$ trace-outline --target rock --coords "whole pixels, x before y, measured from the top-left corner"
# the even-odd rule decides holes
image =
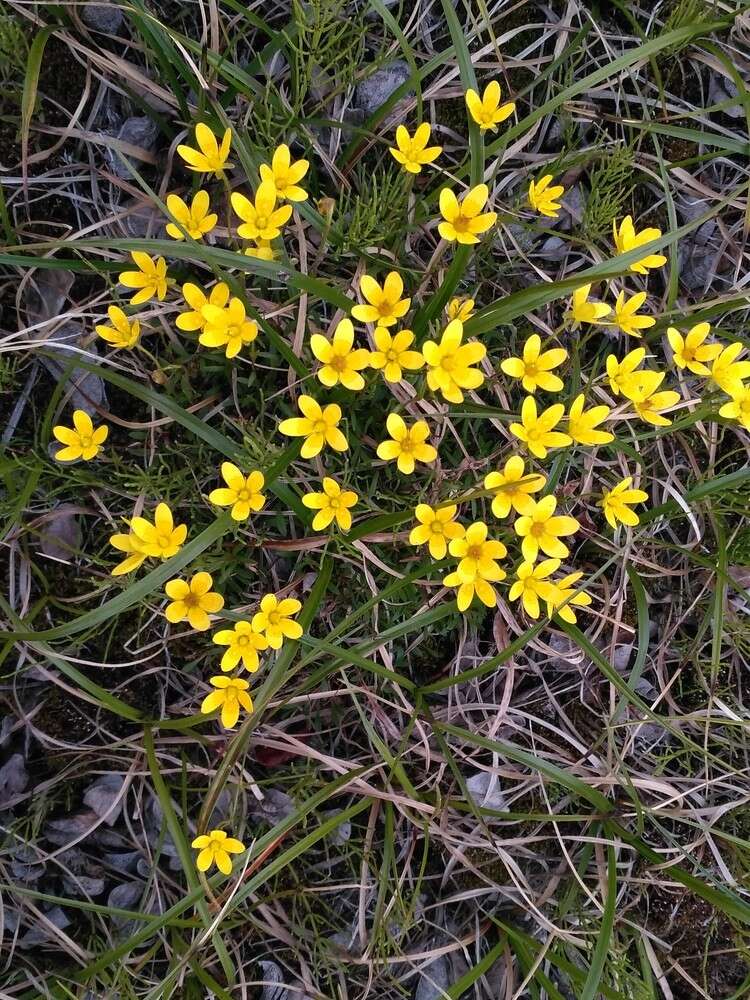
[[[282,970],[278,964],[272,961],[264,961],[259,961],[260,971],[259,976],[264,982],[261,993],[261,1000],[286,1000],[288,992],[284,985],[284,978]]]
[[[104,890],[106,884],[102,867],[94,861],[79,848],[75,847],[61,853],[58,858],[62,870],[62,883],[66,892],[69,896],[83,898],[100,895]]]
[[[396,60],[382,67],[358,84],[355,90],[354,101],[355,105],[367,115],[371,115],[381,108],[392,94],[411,77],[411,71],[407,63],[402,60]],[[404,96],[410,96],[414,94],[414,90],[409,90]]]
[[[119,35],[124,24],[124,14],[120,8],[109,2],[102,3],[87,3],[81,6],[80,17],[86,25],[94,30],[109,34]]]
[[[31,948],[55,939],[53,932],[45,924],[40,921],[30,928],[18,941],[19,946],[24,949]],[[55,906],[44,914],[46,920],[62,931],[71,922],[67,915],[59,906]]]
[[[28,783],[28,775],[23,756],[19,753],[13,753],[0,769],[0,809],[4,809],[12,805],[15,798],[25,791]]]
[[[13,853],[10,868],[13,878],[25,885],[32,885],[41,877],[45,870],[45,864],[39,860],[35,851],[29,846],[22,844]]]
[[[718,104],[725,101],[734,100],[733,104],[721,109],[721,112],[734,119],[744,118],[745,112],[739,97],[739,92],[735,83],[730,79],[713,72],[710,77],[708,96],[709,105]]]
[[[132,199],[122,205],[122,213],[118,221],[121,228],[127,235],[137,238],[146,238],[158,236],[163,236],[165,221],[163,214],[150,202],[137,199]]]
[[[697,229],[678,242],[678,255],[680,270],[680,279],[684,287],[693,292],[701,292],[709,287],[715,278],[720,249],[713,241],[717,230],[717,222],[710,218]]]
[[[54,509],[50,517],[40,528],[40,551],[47,557],[63,562],[70,563],[75,555],[80,551],[81,539],[81,530],[75,506],[63,504]]]
[[[128,910],[137,909],[143,894],[144,888],[144,883],[140,881],[131,881],[119,884],[112,889],[107,898],[107,905],[115,908]],[[121,920],[124,918],[118,917],[117,919]]]
[[[465,782],[473,801],[479,807],[499,811],[507,811],[508,807],[504,795],[500,789],[498,777],[486,771],[479,771]],[[491,818],[485,816],[486,820]]]
[[[567,252],[567,242],[557,236],[551,236],[544,240],[541,246],[536,252],[538,256],[555,261],[559,261],[563,259]]]
[[[295,804],[292,798],[284,792],[278,789],[271,788],[265,790],[263,800],[257,800],[251,796],[248,807],[248,816],[255,820],[263,820],[273,826],[292,815],[295,810]]]
[[[113,853],[107,853],[102,856],[102,860],[105,865],[122,873],[132,873],[136,871],[138,863],[142,856],[139,851],[131,851],[133,852]]]
[[[155,147],[159,133],[158,125],[148,116],[134,116],[125,120],[119,131],[117,138],[121,141],[145,151],[149,152]],[[107,147],[105,151],[105,157],[111,171],[115,176],[126,179],[132,175],[133,171],[130,166],[130,159],[121,152]]]
[[[441,955],[421,970],[418,984],[414,996],[414,1000],[442,1000],[449,986],[450,964],[447,956]]]
[[[338,825],[326,838],[327,842],[334,846],[340,846],[350,840],[352,827],[351,821],[347,820]],[[336,809],[323,813],[324,819],[330,819],[337,815]]]
[[[121,794],[124,778],[117,774],[107,774],[101,776],[88,788],[83,797],[84,803],[94,810],[97,816],[105,821],[110,827],[114,825],[122,812],[123,798],[118,802],[118,798]]]
[[[97,822],[98,818],[93,811],[82,811],[71,816],[48,821],[43,830],[43,836],[53,844],[60,846],[86,837],[90,832]]]

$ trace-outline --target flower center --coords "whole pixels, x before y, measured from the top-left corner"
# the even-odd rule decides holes
[[[444,524],[436,519],[431,523],[429,527],[431,532],[436,535],[444,535]]]
[[[250,490],[244,487],[237,492],[237,499],[240,501],[248,501],[251,495]]]
[[[538,374],[538,368],[536,363],[532,362],[525,364],[525,375],[533,377]]]
[[[237,639],[237,645],[240,647],[246,647],[249,643],[249,637],[245,634],[241,634]]]
[[[171,536],[169,535],[162,534],[157,536],[157,545],[162,549],[167,549],[171,544]]]
[[[462,233],[468,231],[470,220],[461,213],[453,220],[452,225],[455,231]]]
[[[482,557],[482,546],[477,544],[468,547],[467,552],[467,557],[475,561],[479,561]]]
[[[534,522],[531,527],[531,533],[533,537],[538,538],[542,537],[546,531],[546,527],[544,522]]]
[[[387,351],[385,356],[387,362],[392,363],[397,362],[398,358],[398,353],[392,348]]]
[[[386,317],[390,315],[392,311],[392,306],[389,302],[384,300],[377,306],[378,312],[381,317]]]
[[[346,355],[340,355],[338,356],[334,356],[331,360],[330,365],[336,372],[341,373],[346,370],[347,364]]]
[[[268,623],[272,626],[278,626],[280,623],[280,615],[278,611],[272,611],[267,615]]]
[[[91,447],[92,443],[93,443],[91,435],[80,435],[80,443],[83,448],[87,448]]]
[[[447,372],[451,372],[455,367],[455,356],[452,354],[446,355],[441,358],[440,366],[443,370]]]
[[[414,450],[415,445],[411,438],[407,436],[404,440],[400,442],[401,452],[405,454],[411,454]]]
[[[184,604],[189,608],[196,608],[200,606],[200,596],[191,592],[186,595],[184,599]]]
[[[340,498],[336,497],[330,497],[329,500],[329,508],[335,511],[339,510],[341,506]],[[272,615],[269,615],[269,620],[272,624],[276,624],[272,620]]]
[[[327,429],[326,423],[323,419],[319,419],[313,422],[313,433],[318,434],[325,434]]]

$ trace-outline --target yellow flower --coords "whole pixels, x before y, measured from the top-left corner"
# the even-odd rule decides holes
[[[401,298],[403,290],[403,282],[397,271],[390,271],[386,277],[382,287],[369,275],[363,275],[360,280],[360,292],[369,304],[358,304],[353,306],[352,311],[354,318],[366,323],[373,323],[385,327],[393,325],[407,313],[411,302],[410,298]]]
[[[460,203],[453,192],[447,188],[440,190],[439,207],[444,220],[438,224],[439,233],[446,241],[457,241],[461,244],[475,244],[479,242],[478,236],[493,226],[498,215],[494,212],[480,214],[488,199],[489,190],[486,184],[479,184],[467,192]]]
[[[147,519],[141,516],[134,517],[131,521],[131,530],[135,535],[143,551],[150,556],[163,559],[169,558],[179,551],[187,536],[187,527],[184,523],[175,527],[171,511],[167,504],[162,502],[158,504],[155,513],[155,521],[152,525]]]
[[[257,239],[254,246],[245,248],[243,252],[245,256],[265,261],[272,261],[276,258],[277,254],[270,241],[262,239]]]
[[[272,182],[264,181],[259,185],[253,202],[239,192],[232,192],[231,203],[235,213],[244,221],[236,230],[241,238],[253,240],[261,239],[272,240],[280,235],[281,228],[289,219],[292,213],[292,205],[284,205],[276,209],[276,188]]]
[[[591,596],[584,591],[576,590],[574,585],[582,578],[583,572],[574,572],[557,581],[552,583],[552,592],[547,598],[547,612],[549,617],[556,614],[565,621],[574,624],[578,621],[573,607],[588,607],[592,602]]]
[[[73,428],[58,425],[53,427],[53,435],[64,447],[58,450],[55,455],[56,460],[63,462],[79,460],[87,461],[93,459],[99,452],[103,443],[108,435],[108,426],[103,424],[98,427],[94,428],[91,418],[84,410],[75,410],[73,414]]]
[[[743,343],[735,342],[724,348],[713,361],[710,371],[710,376],[713,382],[726,393],[731,395],[738,391],[744,379],[750,377],[750,360],[737,361],[737,357],[743,349]]]
[[[377,452],[378,457],[386,461],[396,459],[399,471],[407,475],[414,472],[415,462],[432,463],[437,457],[437,451],[432,445],[425,443],[430,431],[426,421],[418,420],[409,428],[399,414],[391,413],[387,416],[386,427],[391,439],[382,442],[378,445]]]
[[[574,442],[584,445],[594,445],[610,443],[614,439],[614,435],[609,432],[595,429],[610,413],[610,408],[605,405],[594,406],[588,410],[584,410],[585,401],[584,394],[579,394],[571,405],[568,417],[568,433]]]
[[[134,347],[139,340],[140,330],[140,324],[137,319],[129,320],[123,310],[111,304],[108,308],[108,316],[112,326],[100,325],[95,326],[96,333],[116,349],[128,349]]]
[[[188,581],[176,578],[166,582],[165,591],[171,602],[166,606],[165,616],[170,623],[177,623],[187,619],[191,627],[198,631],[206,631],[210,626],[209,615],[219,612],[224,607],[224,598],[218,593],[211,591],[213,580],[208,572],[198,572]]]
[[[673,361],[679,368],[686,368],[693,373],[704,376],[710,376],[710,371],[705,362],[713,362],[722,352],[722,347],[719,343],[706,344],[705,340],[711,330],[710,323],[699,323],[691,328],[684,337],[673,327],[669,327],[667,331],[667,337],[673,352]]]
[[[621,291],[618,295],[614,310],[614,323],[625,333],[638,338],[642,336],[640,331],[651,327],[657,322],[654,317],[638,314],[638,310],[646,300],[646,292],[635,293],[630,299],[626,301],[625,292]]]
[[[415,516],[418,523],[411,531],[409,537],[409,543],[414,546],[428,544],[430,555],[435,559],[439,560],[445,558],[449,541],[463,537],[465,530],[461,524],[454,520],[458,508],[454,505],[434,509],[429,505],[422,503],[415,508]]]
[[[363,348],[353,349],[354,333],[353,325],[348,318],[344,318],[338,324],[331,340],[321,334],[316,333],[311,336],[310,343],[313,354],[322,364],[317,373],[320,382],[327,387],[332,387],[340,383],[346,389],[358,391],[364,388],[365,382],[359,371],[368,367],[370,359],[369,351]]]
[[[306,200],[308,196],[306,191],[298,185],[309,169],[309,161],[301,159],[292,163],[290,149],[286,144],[282,144],[274,151],[270,167],[264,163],[260,165],[260,175],[262,182],[267,182],[272,184],[279,199],[285,199],[292,202],[300,202]]]
[[[554,175],[548,174],[541,177],[538,182],[530,181],[528,193],[528,200],[531,207],[542,215],[553,218],[558,218],[561,205],[557,200],[563,195],[565,189],[562,185],[550,186]]]
[[[465,323],[474,314],[475,304],[475,300],[471,298],[462,299],[457,297],[451,300],[447,307],[447,314],[449,321],[457,319]]]
[[[223,178],[225,168],[229,168],[234,165],[228,162],[231,139],[231,130],[227,128],[219,145],[215,136],[211,129],[203,123],[198,123],[195,128],[195,136],[200,152],[187,145],[178,145],[177,152],[186,163],[189,168],[199,172],[214,173],[217,178]]]
[[[554,584],[546,579],[560,567],[560,560],[556,558],[551,558],[534,565],[532,561],[525,561],[520,564],[516,572],[516,579],[509,590],[509,600],[513,601],[521,599],[524,610],[529,617],[538,619],[541,613],[540,600],[549,601],[554,597]]]
[[[235,677],[231,678],[219,675],[210,678],[209,682],[216,690],[208,694],[204,699],[201,706],[201,713],[208,714],[221,707],[221,722],[225,728],[230,729],[235,726],[239,718],[240,708],[244,708],[249,712],[253,711],[252,699],[248,693],[249,683],[243,679]]]
[[[548,449],[564,447],[571,444],[572,440],[568,434],[553,430],[562,418],[564,413],[564,406],[560,404],[554,404],[538,415],[535,397],[527,396],[524,400],[521,411],[521,423],[511,423],[510,428],[511,433],[525,443],[530,452],[536,457],[542,459],[546,458]]]
[[[601,302],[595,301],[589,302],[588,297],[591,287],[591,283],[579,287],[573,293],[570,314],[574,327],[582,323],[592,324],[597,323],[602,319],[610,314],[612,308]]]
[[[166,204],[169,211],[179,225],[171,222],[166,225],[166,233],[177,241],[185,238],[183,230],[195,240],[199,240],[214,229],[219,217],[214,213],[209,212],[210,207],[208,191],[200,190],[194,195],[190,207],[177,194],[168,194]]]
[[[487,538],[488,528],[484,522],[478,521],[469,526],[462,537],[451,540],[449,544],[450,554],[460,560],[456,570],[445,577],[443,581],[445,586],[458,588],[457,599],[458,609],[463,612],[470,606],[475,595],[488,607],[495,607],[498,598],[491,583],[503,580],[507,575],[495,560],[506,557],[508,551],[502,542]]]
[[[204,306],[201,311],[205,324],[199,338],[199,344],[209,347],[225,347],[226,358],[234,358],[245,345],[253,342],[258,334],[258,326],[255,321],[247,318],[244,304],[238,297],[232,297],[227,307],[223,308],[209,304]]]
[[[221,630],[213,635],[212,640],[215,644],[227,647],[222,656],[220,663],[220,669],[224,672],[228,672],[236,668],[240,661],[247,672],[255,673],[260,667],[258,652],[268,648],[267,638],[254,629],[249,621],[239,620],[234,624],[234,628]]]
[[[643,421],[656,426],[669,426],[672,422],[662,415],[662,411],[666,410],[673,406],[679,401],[680,397],[676,391],[663,391],[649,394],[640,393],[638,397],[632,400],[636,411]]]
[[[202,312],[204,306],[211,305],[220,308],[225,307],[230,297],[230,291],[228,285],[223,282],[219,282],[211,290],[208,297],[196,284],[187,283],[182,286],[183,297],[190,307],[190,311],[181,312],[177,317],[176,322],[178,329],[187,332],[202,330],[206,322]]]
[[[387,382],[396,383],[402,380],[403,376],[402,369],[417,370],[424,366],[424,358],[421,352],[408,349],[414,340],[413,331],[405,329],[392,335],[385,327],[377,327],[373,335],[374,340],[377,350],[370,353],[369,364],[374,369],[383,371],[384,378]]]
[[[532,334],[524,343],[522,358],[512,357],[501,362],[501,368],[504,373],[514,378],[521,379],[523,388],[532,394],[538,388],[551,392],[562,391],[563,382],[558,376],[551,374],[551,370],[562,364],[568,357],[567,351],[561,348],[554,348],[541,353],[541,337],[537,334]]]
[[[147,557],[147,553],[143,549],[142,544],[131,529],[127,534],[119,533],[111,536],[109,541],[112,546],[119,551],[126,553],[126,558],[111,571],[111,576],[117,576],[129,573],[140,567]]]
[[[339,528],[346,533],[352,526],[352,516],[349,509],[356,504],[358,497],[354,491],[342,490],[338,483],[332,478],[324,477],[322,481],[323,492],[311,492],[303,495],[302,501],[305,506],[317,511],[312,524],[313,530],[319,531],[325,529],[335,520]]]
[[[520,514],[527,514],[534,509],[534,499],[529,495],[542,489],[546,483],[546,476],[534,473],[524,474],[524,460],[519,456],[514,455],[507,460],[502,472],[497,471],[489,473],[484,479],[484,488],[495,493],[492,503],[492,514],[500,519],[509,515],[511,508]]]
[[[226,488],[216,488],[209,495],[209,501],[219,506],[231,506],[231,517],[236,521],[242,521],[248,518],[251,511],[256,512],[262,509],[267,498],[261,492],[265,482],[263,473],[257,470],[251,472],[246,477],[237,466],[225,460],[221,466],[221,475],[226,484]]]
[[[419,174],[423,166],[432,162],[439,156],[443,148],[439,146],[427,147],[431,132],[430,123],[422,123],[416,129],[413,137],[410,136],[408,131],[404,125],[399,125],[396,131],[396,144],[398,148],[389,147],[389,151],[396,161],[407,171],[413,174]]]
[[[600,503],[607,521],[612,528],[616,529],[618,521],[629,526],[636,526],[639,522],[639,517],[628,505],[648,501],[648,494],[642,490],[632,488],[633,476],[628,476],[604,493]]]
[[[626,389],[629,391],[638,384],[640,377],[645,373],[636,371],[645,358],[646,352],[645,348],[640,347],[629,352],[620,362],[615,355],[608,355],[606,359],[606,370],[610,386],[614,395],[626,394]]]
[[[254,631],[264,635],[270,647],[274,649],[280,649],[284,639],[298,640],[303,634],[303,627],[291,617],[301,611],[302,605],[297,599],[287,598],[280,600],[273,594],[267,594],[262,598],[259,611],[253,617],[252,624]]]
[[[199,850],[196,862],[198,870],[203,872],[209,869],[214,863],[223,874],[228,875],[232,872],[232,862],[229,854],[240,853],[246,849],[239,840],[227,836],[226,832],[219,830],[212,830],[209,834],[196,837],[192,843],[192,847]]]
[[[348,441],[338,426],[342,413],[338,404],[329,404],[322,408],[311,396],[301,395],[298,400],[298,405],[303,416],[298,418],[289,418],[282,421],[279,426],[280,432],[288,436],[305,438],[300,453],[302,458],[310,458],[316,456],[326,444],[338,452],[348,450]]]
[[[439,391],[448,402],[461,403],[464,398],[462,389],[476,389],[484,382],[484,374],[473,366],[479,363],[486,355],[486,347],[476,342],[471,342],[462,345],[463,331],[463,322],[457,319],[451,321],[444,330],[439,343],[429,340],[423,344],[422,353],[428,366],[427,379],[428,387],[434,391]]]
[[[741,424],[745,429],[750,430],[750,386],[744,385],[740,385],[730,393],[732,399],[723,405],[719,411],[719,415],[728,419],[735,420]]]
[[[623,220],[618,230],[617,222],[613,220],[613,237],[618,254],[623,254],[648,243],[661,237],[662,233],[659,228],[647,228],[637,233],[634,227],[632,218],[629,214]],[[666,263],[667,258],[661,254],[655,253],[646,256],[630,266],[631,271],[641,274],[646,275],[649,269],[660,267]]]
[[[168,284],[166,260],[160,256],[154,260],[145,252],[137,251],[131,251],[131,257],[139,270],[122,272],[119,276],[119,282],[127,288],[139,289],[130,301],[130,305],[139,305],[151,299],[154,295],[161,301],[165,298]]]
[[[534,503],[528,514],[520,517],[514,522],[514,530],[522,540],[521,548],[524,560],[532,564],[537,558],[540,551],[553,558],[563,558],[569,554],[569,548],[560,540],[560,536],[572,535],[581,527],[575,518],[565,515],[555,515],[557,500],[553,495],[549,495]]]
[[[479,125],[481,131],[496,130],[497,126],[511,115],[515,109],[514,101],[500,105],[501,91],[500,84],[494,79],[486,87],[481,98],[475,90],[469,88],[465,94],[465,99],[468,110],[475,123]]]

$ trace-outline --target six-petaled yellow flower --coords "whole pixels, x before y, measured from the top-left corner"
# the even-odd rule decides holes
[[[539,459],[545,459],[549,449],[569,446],[573,441],[568,434],[554,430],[564,415],[564,404],[554,404],[538,414],[535,398],[528,395],[524,400],[521,411],[521,423],[511,423],[510,428],[511,433],[525,443],[530,452]]]
[[[697,375],[707,376],[711,374],[706,362],[713,362],[722,352],[722,346],[717,343],[706,344],[705,341],[711,330],[710,324],[704,322],[693,326],[684,336],[674,327],[667,328],[667,337],[673,352],[673,361],[680,368],[685,368]]]
[[[592,445],[605,444],[614,440],[614,435],[607,431],[597,430],[598,425],[607,418],[611,409],[605,405],[598,405],[585,410],[585,399],[584,394],[579,394],[570,406],[567,430],[574,442],[585,445]]]
[[[518,567],[516,573],[516,579],[511,586],[509,593],[509,600],[514,601],[520,598],[525,612],[531,618],[538,619],[541,613],[540,600],[547,602],[554,596],[554,585],[548,578],[560,567],[560,560],[556,558],[551,558],[535,564],[531,561],[524,561]]]
[[[501,90],[499,82],[493,79],[485,88],[481,97],[475,89],[468,89],[465,94],[465,99],[468,110],[475,123],[479,125],[481,131],[494,130],[515,111],[515,102],[509,102],[500,105],[501,95]]]
[[[549,617],[555,614],[568,623],[575,624],[577,620],[574,608],[579,607],[587,607],[591,605],[592,599],[590,595],[583,591],[576,589],[575,585],[583,576],[583,572],[573,572],[558,580],[552,582],[552,588],[547,598],[547,612]]]
[[[729,395],[737,392],[742,384],[743,380],[750,377],[750,360],[737,360],[744,347],[743,343],[735,342],[723,348],[713,361],[710,370],[710,377],[717,386]]]
[[[425,363],[422,352],[409,349],[414,340],[414,332],[405,329],[393,334],[384,327],[378,327],[374,332],[373,337],[377,350],[370,353],[369,364],[374,369],[383,371],[384,378],[387,382],[396,383],[403,379],[403,369],[412,370],[421,369]]]
[[[574,534],[580,527],[578,521],[569,515],[555,515],[557,501],[553,495],[549,495],[534,503],[528,514],[520,517],[514,522],[514,530],[522,540],[521,549],[525,561],[533,563],[537,558],[540,551],[549,557],[562,558],[569,554],[568,548],[559,538]]]
[[[243,255],[265,261],[272,261],[276,258],[277,254],[270,240],[260,239],[253,240],[254,245],[243,250]]]
[[[137,344],[140,334],[140,322],[136,319],[130,320],[122,309],[112,304],[108,308],[108,315],[111,325],[95,325],[97,335],[117,349],[130,349]]]
[[[341,489],[340,485],[332,477],[324,477],[322,481],[323,492],[311,492],[303,495],[302,501],[305,506],[317,511],[312,523],[313,530],[320,531],[326,529],[334,520],[340,529],[345,532],[351,528],[352,522],[352,516],[350,510],[357,502],[358,496],[355,491]]]
[[[643,490],[632,488],[633,476],[628,476],[604,493],[600,503],[607,521],[614,530],[619,522],[629,526],[635,526],[640,522],[637,513],[630,509],[630,505],[644,502],[648,500],[648,494]]]
[[[719,410],[719,415],[727,419],[736,421],[747,430],[750,430],[750,385],[741,385],[730,393],[731,399],[722,406]]]
[[[395,139],[397,148],[389,147],[389,151],[395,160],[409,173],[416,174],[421,172],[422,167],[433,162],[442,152],[442,146],[426,146],[430,139],[431,129],[429,123],[422,123],[416,129],[413,138],[409,133],[405,126],[400,124],[397,128]]]
[[[131,529],[128,533],[118,533],[110,537],[109,542],[117,550],[126,554],[126,558],[116,565],[111,572],[112,577],[129,573],[140,567],[147,557],[148,553],[144,549],[143,544]]]
[[[618,254],[623,254],[646,244],[661,237],[662,233],[659,228],[646,228],[640,232],[636,232],[632,218],[629,214],[623,220],[618,229],[616,219],[613,223],[613,238]],[[667,259],[663,254],[653,253],[642,258],[629,266],[631,271],[644,275],[651,269],[660,267],[666,263]]]
[[[349,318],[344,318],[338,324],[331,339],[317,333],[311,335],[310,344],[313,354],[321,363],[316,376],[325,387],[332,387],[340,383],[346,389],[358,391],[364,388],[365,382],[360,372],[369,366],[370,358],[369,350],[362,348],[354,348],[354,328]]]
[[[641,330],[651,328],[656,322],[654,317],[637,313],[647,299],[646,292],[639,292],[626,299],[626,293],[622,291],[618,294],[613,313],[613,321],[624,333],[638,338],[642,336]]]
[[[313,458],[327,445],[337,451],[344,451],[348,449],[348,441],[338,426],[342,416],[341,408],[336,404],[329,404],[322,408],[311,396],[301,395],[298,400],[298,406],[303,416],[283,420],[279,426],[279,431],[288,436],[305,438],[300,453],[302,458]]]
[[[427,423],[418,419],[411,427],[407,426],[402,417],[394,413],[390,413],[387,418],[386,427],[391,439],[382,442],[378,445],[377,452],[378,457],[386,461],[395,459],[400,472],[407,475],[414,472],[416,461],[431,464],[437,457],[437,449],[426,442],[430,432]]]
[[[209,304],[204,306],[201,311],[204,321],[204,325],[199,337],[199,344],[209,347],[224,347],[226,358],[233,358],[248,344],[252,343],[258,335],[258,325],[254,320],[247,318],[244,302],[236,297],[232,297],[225,308]]]
[[[73,412],[73,427],[69,428],[62,425],[53,426],[53,435],[64,447],[58,450],[55,455],[56,461],[67,462],[79,460],[88,461],[96,457],[108,435],[109,429],[107,425],[103,424],[95,428],[89,414],[79,409]]]
[[[292,205],[283,205],[276,208],[276,187],[271,181],[263,181],[259,186],[252,201],[238,191],[231,194],[231,203],[235,213],[244,221],[237,228],[238,235],[243,239],[258,240],[272,240],[280,235],[281,228],[289,219],[292,213]]]
[[[154,260],[147,254],[141,251],[131,251],[131,257],[139,270],[122,272],[119,276],[119,282],[126,287],[137,290],[130,300],[131,305],[139,305],[156,296],[160,302],[165,298],[169,281],[167,277],[167,267],[165,258],[159,257]]]
[[[254,616],[252,622],[253,629],[264,636],[272,649],[280,649],[285,639],[298,640],[303,634],[303,629],[299,622],[294,620],[293,616],[299,613],[302,607],[301,603],[293,598],[284,598],[280,600],[273,594],[266,594],[260,602],[260,609]]]
[[[231,129],[226,128],[220,145],[211,129],[204,123],[198,123],[195,128],[195,136],[199,151],[185,144],[178,145],[177,152],[191,170],[204,173],[212,173],[218,178],[223,177],[225,169],[233,166],[228,161],[231,142]]]
[[[185,239],[185,231],[193,239],[198,240],[212,231],[217,224],[218,216],[210,211],[210,205],[208,191],[200,190],[194,196],[189,207],[177,194],[168,194],[166,204],[169,211],[179,225],[171,222],[166,225],[166,231],[168,235],[177,240]]]
[[[221,707],[221,721],[223,726],[228,729],[234,728],[238,720],[241,708],[249,712],[253,712],[253,702],[248,692],[249,683],[242,678],[234,677],[219,676],[210,677],[209,683],[216,689],[205,697],[201,706],[201,713],[208,714]]]
[[[637,388],[643,372],[638,371],[639,367],[645,358],[646,354],[645,348],[640,347],[631,351],[620,361],[615,355],[608,355],[606,359],[606,372],[611,390],[616,395],[625,394],[633,388]]]
[[[486,355],[485,345],[473,341],[462,345],[464,329],[461,320],[452,320],[444,330],[439,342],[428,340],[423,344],[422,353],[428,367],[427,376],[428,387],[434,391],[439,391],[448,402],[459,403],[464,399],[463,389],[476,389],[484,382],[484,373],[475,367]]]
[[[507,573],[498,565],[497,560],[507,556],[506,546],[500,541],[487,538],[488,528],[484,522],[478,521],[469,526],[462,537],[452,540],[449,544],[449,553],[460,560],[456,570],[445,577],[443,581],[445,586],[457,588],[457,603],[459,611],[465,611],[471,604],[475,595],[488,607],[494,607],[497,602],[497,596],[492,584],[504,580]]]
[[[421,503],[415,509],[415,516],[418,523],[411,531],[409,537],[409,543],[414,546],[427,544],[432,557],[439,560],[445,558],[449,542],[464,535],[465,529],[461,524],[454,520],[458,509],[455,505],[433,508],[427,504]]]
[[[237,466],[225,460],[221,466],[221,475],[227,487],[215,488],[209,495],[209,501],[219,506],[231,507],[231,517],[236,521],[242,521],[247,519],[251,513],[261,510],[265,503],[266,498],[262,491],[265,481],[263,473],[257,470],[250,472],[246,477]]]
[[[439,208],[444,221],[439,223],[438,230],[443,239],[450,242],[456,241],[462,244],[475,244],[479,242],[478,237],[493,226],[497,218],[496,212],[481,213],[488,199],[489,190],[486,184],[480,184],[467,191],[460,203],[451,189],[445,188],[440,191]]]
[[[372,323],[385,327],[395,325],[407,312],[411,302],[410,298],[401,298],[404,286],[401,276],[395,271],[391,271],[387,275],[382,286],[372,277],[365,274],[360,279],[360,291],[367,304],[355,304],[352,309],[352,315],[361,322]]]
[[[181,330],[187,332],[202,330],[207,322],[202,311],[204,306],[210,305],[223,309],[229,300],[230,292],[228,285],[223,282],[218,282],[210,291],[208,296],[196,285],[192,283],[185,283],[182,287],[183,296],[190,309],[179,314],[176,319],[176,326]]]
[[[449,321],[457,319],[464,322],[471,318],[474,313],[475,305],[475,300],[471,298],[464,299],[457,297],[450,300],[446,310]]]
[[[182,546],[187,536],[187,527],[184,523],[175,527],[172,513],[168,505],[162,502],[157,505],[155,512],[153,524],[141,516],[133,517],[130,524],[131,530],[136,536],[141,547],[147,555],[157,558],[166,559],[176,554]]]
[[[171,602],[165,607],[165,616],[170,623],[176,623],[187,620],[192,628],[198,631],[206,631],[210,626],[209,615],[218,613],[224,607],[224,598],[219,594],[211,590],[213,583],[212,576],[206,572],[198,572],[188,581],[177,578],[166,582],[165,591]]]
[[[528,201],[532,208],[544,216],[554,218],[558,217],[561,206],[558,200],[564,193],[565,188],[561,185],[551,185],[554,175],[548,174],[541,177],[538,182],[531,180],[528,191]]]
[[[642,420],[655,426],[669,426],[672,421],[663,416],[663,412],[674,406],[681,399],[678,392],[667,390],[658,392],[651,392],[647,394],[640,393],[633,401],[634,408]]]
[[[591,324],[598,323],[611,313],[611,308],[604,303],[597,301],[589,301],[588,298],[591,287],[590,283],[580,287],[573,292],[570,313],[570,317],[574,327],[583,323]]]
[[[542,489],[546,483],[546,476],[534,473],[526,473],[523,458],[515,455],[507,459],[502,472],[496,471],[489,473],[484,479],[484,487],[495,494],[492,501],[492,514],[499,518],[507,517],[512,509],[521,514],[527,514],[534,509],[534,501],[531,495]]]
[[[567,351],[561,348],[554,348],[541,352],[541,337],[537,334],[533,334],[525,341],[521,358],[512,357],[501,361],[501,368],[504,373],[514,378],[521,379],[521,384],[527,392],[534,393],[537,388],[550,392],[557,392],[563,389],[563,382],[559,377],[551,373],[553,369],[559,367],[567,358]]]
[[[294,202],[300,202],[306,200],[308,196],[306,191],[298,185],[309,169],[309,161],[302,159],[292,162],[290,150],[286,144],[281,144],[274,152],[270,166],[264,163],[260,165],[260,171],[261,181],[271,183],[278,198]]]
[[[196,865],[199,871],[206,872],[214,863],[225,876],[231,874],[232,868],[231,854],[241,853],[246,849],[240,840],[229,837],[223,830],[213,830],[206,834],[198,836],[192,841],[192,847],[199,851],[196,861]]]
[[[265,636],[253,628],[251,623],[245,620],[236,621],[233,628],[220,630],[212,636],[212,643],[226,647],[220,662],[220,669],[224,672],[233,671],[241,662],[244,669],[252,673],[256,672],[259,668],[260,664],[258,653],[268,648],[268,642]]]

